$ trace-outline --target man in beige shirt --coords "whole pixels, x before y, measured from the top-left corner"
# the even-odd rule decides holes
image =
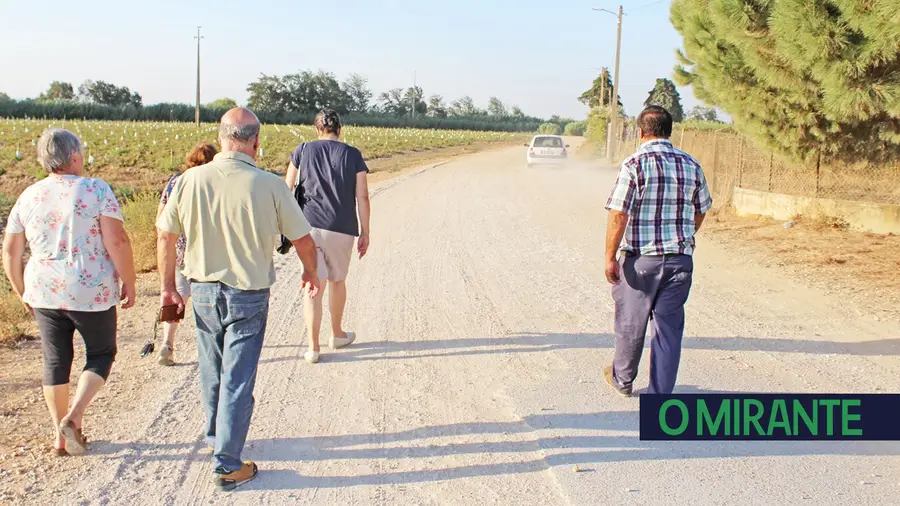
[[[308,289],[310,297],[317,297],[319,288],[315,245],[310,236],[311,228],[290,191],[279,177],[256,168],[254,157],[259,147],[260,122],[250,110],[236,107],[225,114],[221,122],[219,140],[222,150],[209,164],[191,169],[179,178],[159,219],[158,264],[162,275],[161,304],[184,306],[175,284],[175,247],[178,237],[183,234],[186,240],[184,276],[190,280],[196,326],[202,395],[207,417],[206,441],[213,450],[216,487],[222,490],[230,490],[254,478],[258,471],[256,464],[240,460],[254,405],[253,390],[267,322],[270,287],[275,279],[273,255],[277,239],[282,235],[291,241],[304,267],[301,290]]]

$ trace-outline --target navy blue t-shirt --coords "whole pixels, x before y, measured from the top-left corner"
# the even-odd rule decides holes
[[[299,145],[291,157],[292,164],[299,169],[299,181],[302,187],[301,209],[312,227],[354,236],[359,236],[356,202],[357,173],[369,171],[359,150],[340,141],[326,140],[319,140]]]

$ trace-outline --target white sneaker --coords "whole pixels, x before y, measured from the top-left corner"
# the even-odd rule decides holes
[[[305,360],[311,364],[315,364],[319,362],[319,352],[310,351],[306,351],[304,355]]]
[[[347,332],[345,338],[340,338],[332,336],[329,342],[330,347],[335,350],[343,348],[348,346],[354,342],[356,338],[355,333],[351,332]]]

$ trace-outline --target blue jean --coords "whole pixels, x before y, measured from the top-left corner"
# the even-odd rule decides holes
[[[689,296],[692,283],[693,259],[687,255],[657,256],[635,256],[623,255],[620,259],[622,281],[611,289],[615,305],[615,356],[613,364],[613,377],[621,387],[630,387],[636,377],[644,345],[647,326],[651,324],[650,380],[648,394],[671,394],[674,388],[679,368],[685,322],[684,306]]]
[[[253,396],[258,364],[265,334],[269,304],[269,289],[246,291],[233,288],[220,283],[205,283],[193,282],[191,287],[196,325],[199,368],[203,402],[207,418],[206,441],[214,448],[215,472],[221,474],[231,473],[242,467],[241,455],[249,429],[255,400]]]

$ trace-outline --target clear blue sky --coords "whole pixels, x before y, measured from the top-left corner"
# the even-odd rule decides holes
[[[603,66],[614,67],[616,21],[613,15],[591,11],[592,6],[616,10],[617,3],[601,0],[453,0],[382,0],[308,1],[266,0],[236,2],[229,0],[131,2],[99,0],[33,2],[0,0],[0,90],[15,98],[36,97],[53,79],[70,82],[77,87],[84,79],[104,80],[139,91],[146,104],[165,101],[193,103],[195,90],[195,26],[203,26],[201,90],[203,103],[226,96],[245,102],[247,84],[263,73],[279,75],[305,69],[333,71],[341,80],[353,71],[365,75],[376,94],[391,88],[411,86],[414,72],[426,95],[441,94],[448,101],[470,94],[482,108],[493,94],[509,105],[517,104],[528,114],[546,117],[555,114],[583,119],[588,110],[576,100]],[[652,0],[625,1],[620,92],[628,114],[636,115],[657,77],[671,77],[675,50],[682,42],[668,20],[669,0],[647,6]],[[680,89],[685,110],[698,103],[688,89]]]

